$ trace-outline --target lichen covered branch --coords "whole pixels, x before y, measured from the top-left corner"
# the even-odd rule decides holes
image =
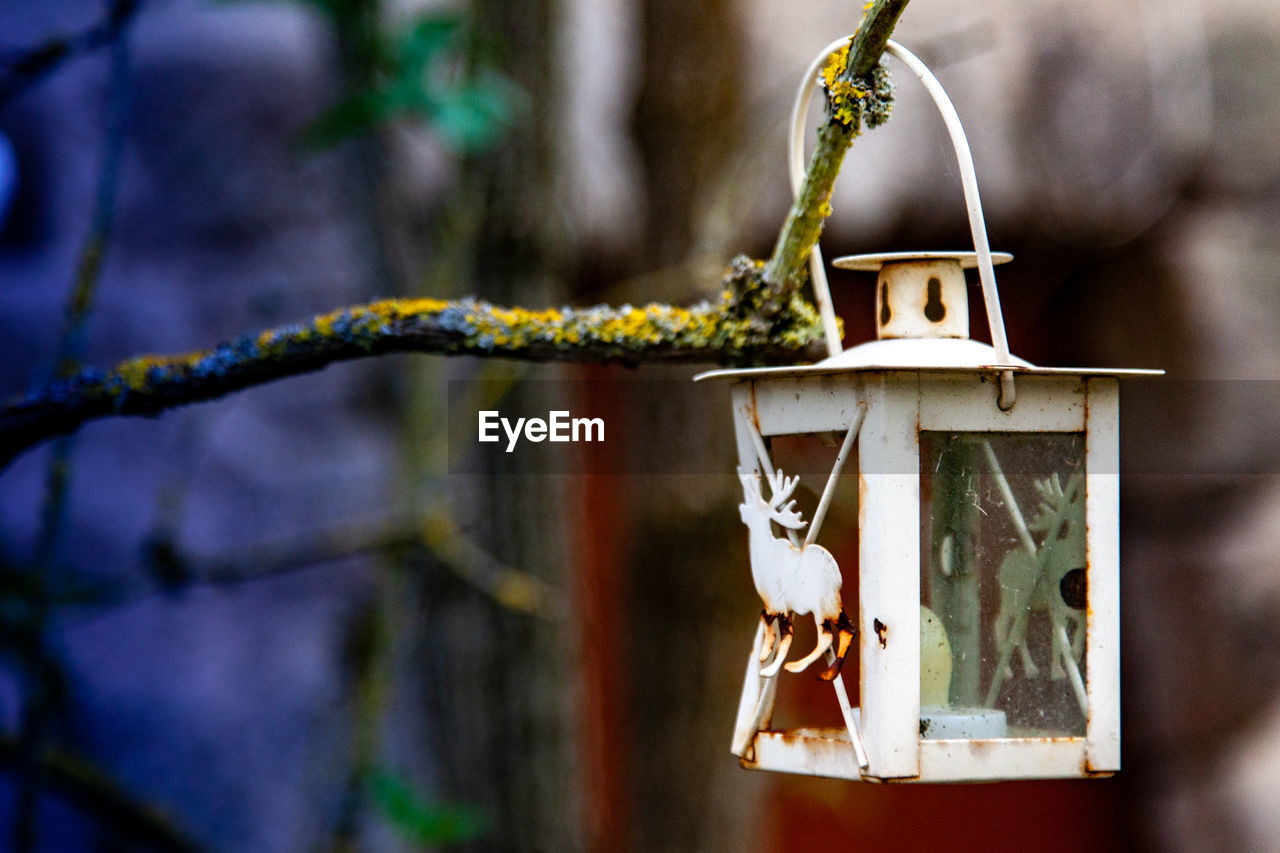
[[[876,0],[867,10],[862,23],[847,49],[836,53],[823,71],[823,82],[828,96],[826,117],[818,132],[818,139],[797,197],[780,232],[775,248],[764,269],[763,277],[770,290],[781,297],[796,290],[803,281],[806,262],[821,233],[823,223],[830,210],[831,194],[845,155],[864,122],[872,128],[887,119],[891,98],[887,75],[878,63],[894,27],[909,0]]]
[[[214,399],[236,390],[319,369],[333,362],[392,352],[412,352],[499,357],[530,360],[628,363],[655,362],[694,362],[746,364],[801,361],[818,355],[822,335],[819,321],[811,306],[796,296],[767,313],[760,308],[769,301],[751,290],[758,285],[759,265],[743,258],[735,261],[721,299],[684,308],[662,304],[535,310],[499,307],[477,300],[391,300],[337,310],[302,323],[255,332],[209,349],[177,355],[133,357],[107,370],[87,368],[0,408],[0,465],[39,441],[74,430],[87,420],[116,415],[154,415],[181,405]]]

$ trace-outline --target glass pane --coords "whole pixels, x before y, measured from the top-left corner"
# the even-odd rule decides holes
[[[993,433],[921,432],[921,598],[921,735],[927,738],[1084,736],[1085,730],[1085,627],[1086,553],[1084,436],[1077,433]]]

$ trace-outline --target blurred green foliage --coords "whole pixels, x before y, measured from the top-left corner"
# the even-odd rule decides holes
[[[463,17],[455,13],[435,11],[418,16],[409,25],[391,29],[360,11],[368,9],[363,0],[302,0],[331,18],[336,28],[345,28],[356,61],[364,66],[356,79],[360,81],[349,95],[319,116],[304,132],[304,143],[313,148],[324,148],[397,120],[420,121],[457,152],[474,152],[491,146],[509,129],[525,100],[524,94],[510,79],[468,58],[466,48],[469,34]]]
[[[469,841],[480,837],[488,827],[483,814],[473,807],[430,802],[421,796],[401,777],[384,769],[374,769],[368,776],[369,793],[385,820],[409,843],[425,847]]]

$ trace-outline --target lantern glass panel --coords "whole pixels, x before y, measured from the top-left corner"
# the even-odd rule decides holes
[[[921,736],[927,738],[1051,737],[1084,736],[1086,723],[1085,596],[1086,589],[1085,442],[1082,433],[1008,433],[923,431],[921,435]]]

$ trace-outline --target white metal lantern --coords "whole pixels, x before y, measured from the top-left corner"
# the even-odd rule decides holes
[[[876,781],[949,781],[1104,776],[1119,770],[1118,376],[1154,371],[1043,368],[1009,355],[992,267],[1011,258],[989,252],[969,151],[954,109],[923,63],[891,41],[888,50],[921,78],[940,107],[956,147],[976,251],[899,253],[836,259],[835,266],[878,272],[875,306],[879,339],[842,352],[819,255],[814,250],[813,283],[833,355],[812,366],[713,371],[696,377],[730,379],[752,575],[764,603],[738,712],[732,749],[747,767]],[[779,675],[790,652],[793,619],[810,614],[818,630],[816,648],[785,667],[796,673],[823,656],[845,724],[843,728],[771,729]],[[841,573],[834,557],[818,544],[841,470],[852,459],[857,473],[858,586],[854,618],[844,615]],[[797,480],[775,467],[771,444],[779,436],[816,436],[835,439],[833,468],[807,521],[793,496]],[[969,339],[964,268],[978,268],[994,347]],[[852,707],[839,670],[845,652],[855,646],[859,668],[858,707]],[[820,61],[843,41],[829,45],[807,74],[794,116],[802,116]],[[792,184],[800,182],[799,130],[793,133]]]

